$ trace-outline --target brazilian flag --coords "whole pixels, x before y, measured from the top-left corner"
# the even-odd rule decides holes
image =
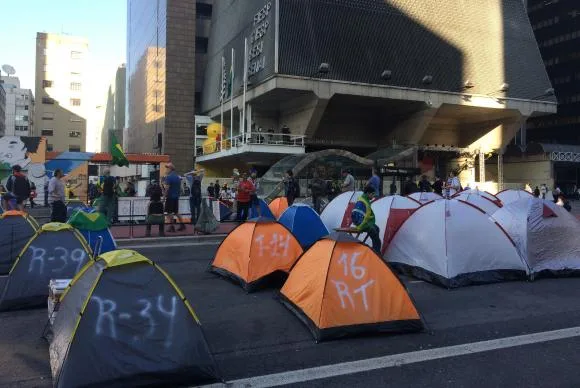
[[[125,166],[129,166],[129,162],[126,157],[121,146],[120,145],[116,137],[113,133],[110,133],[111,139],[111,152],[112,160],[111,164],[116,165],[120,167]]]

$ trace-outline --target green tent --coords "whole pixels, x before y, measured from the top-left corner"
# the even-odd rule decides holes
[[[53,326],[53,336],[50,346],[50,354],[54,387],[101,386],[165,386],[206,384],[219,381],[216,367],[203,334],[200,323],[186,298],[167,273],[150,260],[136,252],[128,250],[118,250],[101,255],[94,262],[88,263],[73,280],[61,298],[61,304]]]

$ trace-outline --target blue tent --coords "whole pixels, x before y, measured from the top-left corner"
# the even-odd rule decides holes
[[[232,211],[226,204],[220,201],[219,200],[220,220],[221,221],[226,221],[231,219],[232,217],[233,212]]]
[[[81,210],[76,210],[69,220],[68,223],[75,227],[84,237],[95,256],[117,249],[116,243],[108,227],[107,219],[102,214],[94,212],[92,213],[88,213]],[[98,252],[95,251],[98,247],[100,239],[103,239]]]
[[[278,221],[290,230],[305,249],[324,236],[329,234],[319,215],[310,207],[302,204],[296,204],[291,206],[283,212]]]
[[[263,199],[259,199],[260,205],[260,210],[261,214],[259,215],[254,207],[250,208],[250,213],[248,218],[251,219],[261,217],[263,217],[275,219],[275,217],[270,209],[268,205]]]

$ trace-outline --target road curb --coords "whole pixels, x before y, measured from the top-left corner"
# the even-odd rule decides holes
[[[205,243],[218,242],[224,239],[228,234],[214,234],[212,235],[199,235],[181,236],[161,237],[157,237],[118,239],[116,240],[118,248],[123,248],[123,246],[132,246],[136,244],[143,245],[156,245],[160,243],[165,244],[177,243],[184,242],[194,242]]]

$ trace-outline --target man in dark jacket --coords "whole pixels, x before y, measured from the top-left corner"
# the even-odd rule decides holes
[[[29,199],[31,188],[30,183],[26,175],[22,173],[20,165],[14,165],[12,168],[13,174],[8,180],[6,186],[7,191],[13,194],[16,199],[17,207],[20,211],[23,211],[25,202]]]
[[[443,195],[443,191],[444,183],[442,179],[438,176],[437,175],[435,181],[432,186],[433,190],[436,194]]]
[[[326,189],[326,182],[320,178],[318,172],[314,170],[313,178],[310,185],[311,192],[314,210],[320,214],[321,208],[321,200],[325,193]]]
[[[100,205],[99,212],[105,215],[105,216],[110,225],[111,224],[114,216],[115,206],[115,195],[116,197],[115,187],[116,185],[115,178],[110,175],[110,170],[104,170],[104,175],[102,187],[103,187]]]
[[[418,191],[418,188],[416,184],[412,179],[411,177],[407,177],[407,179],[404,185],[404,195],[409,195],[414,193]]]
[[[427,179],[426,175],[423,175],[419,183],[419,188],[420,192],[430,192],[432,191],[432,187],[430,182]]]

